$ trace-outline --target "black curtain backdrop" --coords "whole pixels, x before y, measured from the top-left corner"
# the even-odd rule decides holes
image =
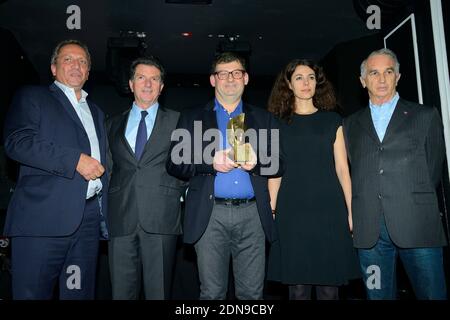
[[[327,76],[333,84],[336,92],[338,106],[343,116],[350,115],[367,104],[368,98],[366,90],[362,88],[359,78],[360,76],[360,64],[367,56],[369,52],[379,49],[383,47],[383,41],[380,33],[370,36],[357,39],[336,45],[323,59],[321,63]]]

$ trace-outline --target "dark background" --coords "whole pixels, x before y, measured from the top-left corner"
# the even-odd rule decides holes
[[[301,0],[227,0],[193,1],[201,4],[193,4],[186,1],[142,0],[124,1],[118,0],[78,1],[0,0],[0,72],[0,123],[2,127],[5,114],[15,90],[24,84],[49,84],[51,80],[49,61],[52,50],[59,40],[74,38],[85,42],[90,49],[92,57],[92,69],[85,89],[108,116],[129,109],[133,98],[127,91],[127,63],[135,56],[143,52],[158,56],[166,67],[168,75],[160,102],[170,108],[177,110],[204,103],[214,95],[208,77],[210,63],[216,53],[225,50],[238,51],[248,59],[250,79],[244,97],[246,101],[264,108],[276,75],[289,60],[299,57],[313,58],[321,63],[335,88],[338,99],[338,109],[343,116],[353,113],[367,103],[367,93],[359,84],[359,65],[370,51],[383,47],[383,38],[411,13],[415,14],[424,103],[440,107],[434,52],[429,0]],[[199,290],[194,248],[182,245],[180,238],[174,281],[173,299],[197,299]],[[417,101],[415,68],[411,60],[411,38],[407,25],[395,37],[395,50],[400,60],[402,77],[398,89],[401,97]],[[5,158],[2,145],[0,151],[0,225],[1,231],[9,199],[14,187],[17,166]],[[98,299],[110,299],[110,288],[106,244],[102,242],[98,278]],[[8,247],[0,248],[0,299],[9,299]],[[450,191],[447,171],[445,166],[442,185],[439,191],[444,224],[448,233],[447,213]],[[369,30],[366,25],[367,17],[366,8],[373,3],[381,8],[381,29]],[[66,21],[71,14],[66,13],[67,6],[77,4],[81,10],[81,30],[67,30]],[[364,290],[359,280],[341,289],[344,299],[364,299]],[[399,268],[399,293],[401,299],[413,299],[411,289],[402,269]],[[266,283],[266,298],[286,299],[286,289],[274,283]],[[442,0],[446,30],[450,30],[449,14],[450,8],[449,1]],[[448,271],[448,248],[445,249],[445,263]],[[146,34],[145,38],[137,37],[142,31]],[[446,39],[448,49],[450,42],[448,31]],[[182,32],[189,32],[190,36],[182,36]]]

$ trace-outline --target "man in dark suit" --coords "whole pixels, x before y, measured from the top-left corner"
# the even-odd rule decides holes
[[[12,239],[12,285],[14,299],[49,299],[53,297],[55,283],[59,280],[59,294],[61,299],[93,299],[98,248],[100,235],[107,236],[103,218],[106,213],[106,197],[101,195],[102,190],[106,190],[108,183],[103,164],[106,160],[106,137],[103,112],[91,101],[86,99],[87,93],[81,89],[88,78],[91,62],[87,47],[77,40],[66,40],[56,46],[51,61],[51,71],[56,81],[49,87],[25,87],[16,94],[5,123],[5,150],[7,155],[21,165],[17,185],[9,205],[4,233]]]
[[[358,249],[362,272],[365,278],[368,299],[396,299],[395,276],[397,255],[401,259],[418,299],[446,299],[446,293],[442,249],[446,242],[435,190],[440,180],[444,155],[444,145],[441,120],[436,109],[401,99],[396,91],[396,86],[400,77],[399,66],[396,56],[391,50],[381,49],[371,53],[361,65],[361,83],[368,91],[370,100],[368,106],[344,120],[344,129],[351,169],[353,197],[352,201],[354,246]]]
[[[131,64],[129,85],[134,95],[134,102],[131,108],[125,112],[108,120],[107,127],[112,164],[109,197],[109,222],[111,239],[109,246],[109,257],[112,283],[113,299],[139,299],[142,281],[146,299],[170,299],[170,293],[177,238],[181,232],[180,217],[180,198],[182,194],[182,182],[167,173],[165,166],[171,141],[170,137],[177,124],[179,113],[165,108],[157,102],[164,85],[164,68],[155,57],[138,58]]]
[[[281,170],[278,155],[278,139],[271,139],[279,136],[274,118],[266,111],[244,103],[240,99],[249,80],[245,67],[245,60],[232,53],[223,53],[217,57],[212,66],[210,82],[215,89],[215,99],[204,106],[183,112],[179,119],[178,129],[172,137],[176,140],[176,136],[183,137],[181,142],[174,141],[171,148],[171,156],[167,164],[168,173],[189,181],[189,187],[186,200],[184,227],[184,242],[195,244],[200,282],[200,299],[222,299],[226,297],[230,256],[232,257],[236,296],[239,299],[262,299],[265,270],[265,238],[271,242],[275,238],[266,177],[279,174]],[[232,160],[226,132],[228,120],[245,113],[246,134],[254,130],[255,136],[250,138],[252,149],[246,162],[238,163]],[[271,154],[270,160],[263,156]],[[207,145],[213,139],[213,145]],[[267,139],[262,138],[267,132]]]

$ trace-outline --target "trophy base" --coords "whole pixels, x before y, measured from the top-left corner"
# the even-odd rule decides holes
[[[238,164],[244,164],[250,161],[250,152],[249,145],[245,144],[241,145],[236,145],[234,148],[234,162]]]

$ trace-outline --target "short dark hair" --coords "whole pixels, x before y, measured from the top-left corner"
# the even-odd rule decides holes
[[[165,72],[164,68],[162,64],[158,58],[153,56],[144,56],[136,59],[132,62],[130,66],[130,70],[129,74],[130,80],[134,79],[135,74],[137,66],[141,64],[155,67],[160,71],[161,75],[161,83],[164,83],[165,76]]]
[[[211,74],[213,74],[216,72],[216,68],[218,64],[228,63],[236,61],[240,63],[242,65],[244,72],[246,69],[246,62],[244,58],[238,54],[233,52],[224,52],[216,56],[212,63],[211,68]]]
[[[52,54],[51,57],[51,61],[50,61],[52,65],[55,65],[59,54],[62,48],[67,45],[76,45],[80,47],[85,51],[88,62],[88,66],[90,70],[91,64],[91,57],[87,46],[82,42],[78,40],[70,39],[68,40],[64,40],[58,43],[54,49]]]

